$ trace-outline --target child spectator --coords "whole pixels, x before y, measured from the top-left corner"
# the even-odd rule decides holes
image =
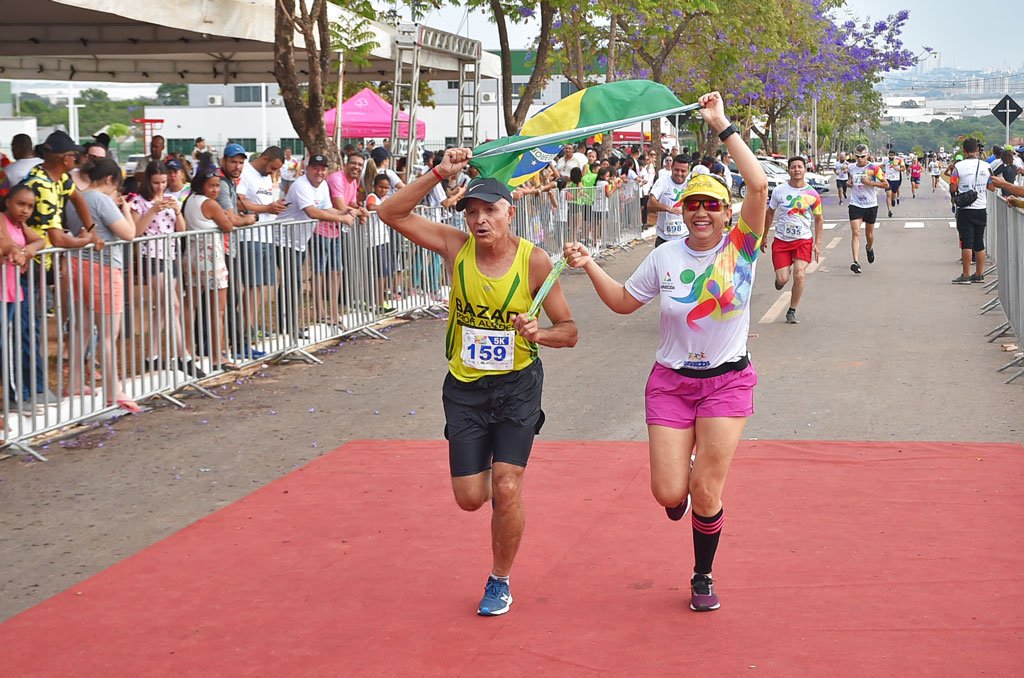
[[[386,313],[394,310],[386,303],[386,295],[389,288],[389,281],[392,271],[390,229],[378,217],[367,221],[369,229],[367,239],[367,251],[370,269],[376,272],[377,313]],[[380,173],[375,178],[373,184],[373,192],[366,197],[366,210],[376,212],[381,202],[391,194],[392,186],[391,180],[387,173]]]

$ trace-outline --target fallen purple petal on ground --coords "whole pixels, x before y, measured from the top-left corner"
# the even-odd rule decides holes
[[[409,414],[414,416],[416,415],[416,411],[414,410],[413,410],[409,412]]]
[[[208,420],[204,419],[199,422],[204,425],[208,423]]]
[[[271,409],[270,412],[271,415],[275,415],[278,413],[275,410]]]
[[[379,410],[374,410],[374,415],[378,415],[380,414]]]
[[[309,413],[315,413],[315,408],[310,408],[309,411]]]

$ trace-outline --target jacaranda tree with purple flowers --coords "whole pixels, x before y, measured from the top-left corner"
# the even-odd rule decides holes
[[[676,86],[683,96],[709,88],[722,89],[734,117],[744,120],[746,129],[759,137],[767,150],[778,151],[778,124],[797,112],[809,110],[811,100],[828,101],[844,99],[854,103],[852,112],[841,107],[824,107],[844,115],[824,122],[836,135],[859,120],[877,120],[879,98],[870,94],[881,73],[913,66],[915,56],[905,48],[900,37],[910,13],[903,11],[876,22],[838,21],[834,5],[815,0],[783,0],[757,5],[740,0],[722,0],[723,14],[713,22],[699,21],[696,37],[675,53],[673,69],[678,79]]]

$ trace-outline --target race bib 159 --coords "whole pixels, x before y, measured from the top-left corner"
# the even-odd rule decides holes
[[[462,348],[461,359],[466,366],[485,371],[509,371],[513,369],[515,331],[486,330],[463,326]]]

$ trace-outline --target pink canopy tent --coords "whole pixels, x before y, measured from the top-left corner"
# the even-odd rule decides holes
[[[390,136],[391,130],[392,106],[369,88],[365,88],[342,103],[342,137],[351,138],[385,138]],[[326,131],[329,136],[333,135],[337,113],[337,108],[326,111],[324,116]],[[409,114],[400,112],[400,137],[407,137]],[[416,135],[419,140],[425,139],[425,124],[421,121],[416,121]]]

